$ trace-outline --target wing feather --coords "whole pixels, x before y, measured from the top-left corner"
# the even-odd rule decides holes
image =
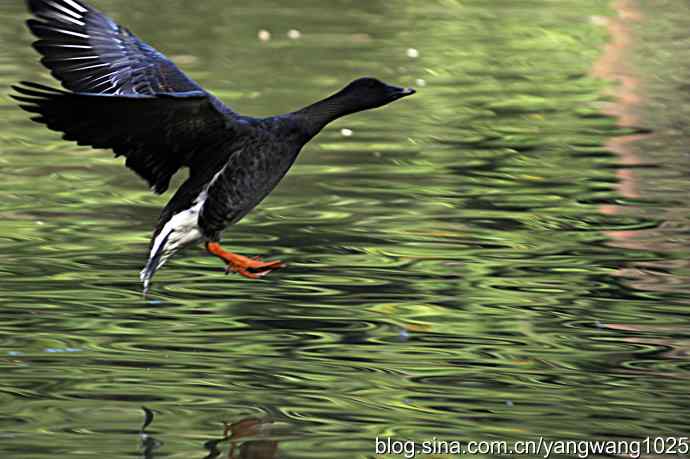
[[[29,82],[14,87],[21,108],[35,115],[32,119],[64,134],[64,139],[97,148],[112,149],[117,156],[126,156],[126,165],[145,179],[156,193],[162,193],[167,189],[171,178],[179,168],[196,164],[201,168],[208,160],[209,151],[231,137],[239,116],[189,78],[162,54],[108,17],[80,0],[27,0],[27,5],[35,17],[26,23],[38,40],[32,45],[43,56],[41,61],[68,92]]]
[[[175,94],[124,96],[93,94],[78,94],[60,90],[29,82],[24,82],[12,88],[18,93],[11,96],[20,103],[20,108],[37,115],[31,119],[44,124],[50,129],[62,132],[65,140],[75,141],[80,145],[113,150],[117,156],[126,156],[126,166],[145,178],[156,193],[163,193],[167,188],[171,178],[179,168],[192,165],[198,154],[207,153],[209,145],[219,145],[231,137],[233,132],[231,120],[220,112],[206,93],[199,91]]]
[[[38,39],[33,46],[43,57],[42,62],[62,84],[65,88],[75,92],[81,92],[126,95],[139,94],[151,95],[164,92],[185,92],[203,89],[189,78],[161,53],[140,40],[131,32],[97,10],[79,0],[27,0],[28,5],[35,18],[27,21],[27,25]]]

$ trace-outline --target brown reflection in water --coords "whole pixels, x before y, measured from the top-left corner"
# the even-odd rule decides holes
[[[229,459],[277,459],[278,449],[278,441],[267,438],[272,434],[274,422],[270,419],[252,418],[246,418],[231,424],[224,422],[222,437],[206,441],[203,446],[209,452],[203,459],[214,459],[222,457]],[[145,419],[140,431],[142,459],[154,459],[157,451],[163,447],[164,443],[146,432],[147,427],[154,421],[154,411],[144,407]],[[223,456],[224,443],[228,445],[227,455]]]
[[[600,59],[593,64],[592,73],[596,77],[617,82],[617,86],[613,91],[614,101],[606,105],[603,110],[607,115],[616,117],[618,126],[625,128],[637,128],[641,126],[640,111],[644,101],[643,89],[635,67],[629,64],[635,47],[635,38],[631,26],[646,20],[635,0],[616,0],[612,7],[618,16],[598,19],[606,24],[610,39]],[[640,198],[643,184],[633,167],[644,163],[637,154],[638,142],[651,136],[649,133],[612,137],[606,144],[607,149],[618,156],[620,167],[616,173],[618,180],[617,191],[622,197],[631,199]],[[673,276],[665,275],[662,270],[654,269],[648,270],[638,266],[632,266],[618,269],[617,274],[622,277],[632,279],[631,286],[639,290],[652,291],[666,291],[673,290]],[[608,231],[604,233],[611,237],[616,247],[644,250],[665,250],[660,245],[640,238],[641,231]],[[611,205],[604,205],[600,207],[602,213],[609,215],[618,215],[631,211],[630,207]],[[662,268],[658,263],[655,268]]]
[[[640,93],[640,80],[634,75],[635,69],[629,65],[633,37],[630,28],[632,22],[638,22],[644,19],[635,2],[631,0],[618,0],[612,5],[618,16],[614,18],[602,18],[606,23],[610,39],[600,59],[593,65],[592,74],[600,78],[615,81],[619,84],[614,91],[615,101],[604,108],[606,114],[617,118],[619,127],[638,127],[641,123],[636,109],[643,99]],[[618,190],[621,195],[628,198],[636,198],[640,196],[637,178],[633,170],[624,166],[638,166],[641,162],[633,147],[634,143],[649,135],[616,136],[606,143],[606,147],[618,156],[622,167],[616,172],[619,179]],[[623,231],[607,232],[607,234],[616,239],[627,239],[636,232]],[[606,214],[617,214],[622,210],[619,206],[606,205],[601,207],[601,211]]]
[[[646,107],[655,96],[644,92],[644,82],[652,76],[640,73],[640,69],[630,64],[636,50],[642,45],[637,42],[635,28],[649,20],[642,14],[638,0],[616,0],[612,6],[618,17],[598,20],[606,24],[610,38],[602,56],[593,66],[592,74],[597,77],[618,82],[617,87],[613,93],[615,101],[605,107],[604,112],[617,118],[618,125],[625,128],[639,128],[643,123],[641,118],[645,113]],[[616,247],[655,252],[671,255],[680,251],[686,251],[688,242],[686,238],[675,233],[673,238],[668,237],[674,226],[687,224],[687,208],[665,209],[663,215],[654,215],[662,223],[658,229],[639,231],[612,231],[606,232]],[[610,139],[605,146],[618,157],[621,168],[616,172],[619,180],[617,191],[623,198],[654,198],[655,187],[650,178],[643,179],[633,167],[642,164],[647,160],[638,153],[643,148],[641,140],[651,139],[652,134],[620,136]],[[617,275],[631,280],[629,286],[642,291],[688,293],[689,278],[678,273],[688,268],[690,264],[686,259],[669,259],[635,264],[618,270]],[[609,215],[619,215],[632,212],[643,216],[646,210],[629,206],[604,205],[600,208],[602,213]],[[690,300],[677,299],[676,302],[687,304]]]
[[[278,447],[278,442],[273,440],[259,439],[255,438],[270,434],[273,422],[271,420],[248,418],[232,424],[224,423],[225,425],[223,436],[229,443],[228,459],[273,459],[277,457]],[[242,442],[247,437],[254,437],[254,440]]]

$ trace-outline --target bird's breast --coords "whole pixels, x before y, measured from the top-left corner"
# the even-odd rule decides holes
[[[226,226],[237,222],[241,219],[262,201],[277,186],[293,164],[299,152],[299,148],[290,149],[278,144],[270,145],[264,144],[253,147],[247,147],[235,153],[212,181],[208,189],[208,196],[201,212],[200,224],[208,234],[214,235],[220,232]]]

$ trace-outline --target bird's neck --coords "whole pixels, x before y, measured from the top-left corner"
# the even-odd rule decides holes
[[[310,139],[321,131],[326,125],[339,118],[358,111],[349,103],[347,97],[341,93],[336,94],[301,109],[292,114],[302,127]]]

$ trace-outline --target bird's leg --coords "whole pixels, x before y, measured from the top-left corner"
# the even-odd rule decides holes
[[[240,274],[245,277],[252,279],[257,279],[265,276],[274,270],[286,267],[284,263],[280,261],[263,262],[257,259],[253,259],[224,250],[218,242],[207,242],[206,247],[209,252],[225,261],[227,265],[226,273],[235,272]]]

